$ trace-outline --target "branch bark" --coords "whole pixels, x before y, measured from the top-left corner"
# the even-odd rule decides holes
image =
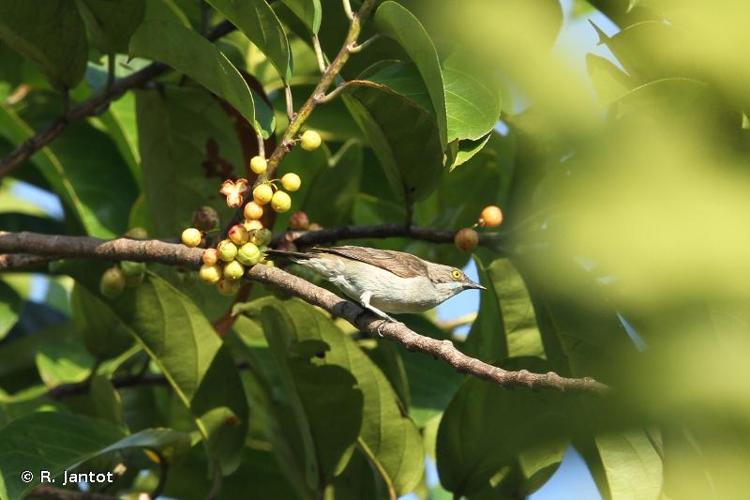
[[[327,228],[316,231],[289,231],[275,237],[273,241],[274,246],[285,242],[294,244],[299,247],[305,247],[336,242],[340,240],[355,239],[403,237],[435,243],[453,244],[455,232],[423,227],[392,223],[393,224],[367,225],[350,225]],[[501,239],[498,233],[480,233],[479,245],[497,247]]]
[[[408,349],[421,352],[447,363],[458,371],[484,379],[503,387],[520,386],[602,394],[607,392],[608,387],[590,378],[566,378],[552,372],[544,374],[532,373],[525,370],[508,371],[464,354],[449,341],[442,341],[420,335],[400,323],[385,322],[359,305],[339,297],[333,293],[277,268],[257,264],[247,272],[251,280],[277,287],[327,311],[334,316],[343,318],[362,331],[374,336],[380,335],[403,345]],[[192,268],[199,268],[203,250],[155,240],[135,240],[123,238],[107,241],[82,236],[51,236],[32,233],[7,233],[0,233],[0,252],[13,253],[31,253],[47,257],[90,258],[147,262],[155,262]]]
[[[140,86],[169,70],[169,66],[159,63],[153,63],[130,75],[115,82],[103,92],[92,97],[71,108],[65,116],[59,118],[46,128],[28,139],[20,145],[11,153],[0,161],[0,178],[9,175],[25,161],[60,135],[71,123],[103,113],[111,102],[118,99],[129,90]],[[222,37],[235,29],[233,25],[226,21],[217,25],[207,36],[209,40],[213,41]]]

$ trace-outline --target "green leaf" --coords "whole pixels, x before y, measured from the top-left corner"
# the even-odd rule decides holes
[[[126,327],[106,303],[96,295],[80,284],[76,283],[73,288],[70,299],[72,311],[72,316],[76,331],[80,335],[87,350],[97,359],[108,359],[121,353],[132,345],[133,340]]]
[[[53,387],[61,384],[80,382],[88,378],[94,365],[95,360],[85,349],[78,337],[67,333],[59,335],[40,346],[36,354],[36,364],[41,379],[47,387]]]
[[[523,279],[508,259],[497,259],[487,265],[479,257],[474,256],[482,283],[489,289],[481,295],[480,310],[477,320],[473,324],[465,345],[467,353],[494,362],[500,362],[507,356],[513,357],[530,356],[544,357],[544,349],[536,320],[535,312]]]
[[[138,146],[138,132],[136,124],[135,101],[135,95],[129,92],[111,103],[107,111],[96,118],[101,122],[102,126],[116,146],[123,159],[127,164],[134,178],[140,186],[142,182],[142,171],[140,163],[140,156]]]
[[[224,55],[207,40],[195,32],[177,24],[161,21],[147,21],[141,25],[131,39],[130,46],[130,54],[163,62],[193,79],[213,93],[227,101],[251,123],[255,129],[261,132],[264,138],[268,138],[273,131],[273,116],[268,108],[264,106],[261,99],[255,99],[246,82],[239,72]]]
[[[265,307],[262,312],[263,329],[276,363],[280,378],[301,435],[306,452],[306,463],[307,481],[313,491],[317,491],[319,477],[325,483],[332,481],[345,467],[355,447],[362,423],[363,396],[356,386],[356,381],[350,373],[340,367],[318,363],[318,349],[326,349],[324,344],[306,339],[322,336],[319,330],[334,327],[317,315],[308,315],[312,321],[306,324],[305,330],[300,330],[290,315],[275,307]]]
[[[446,109],[446,99],[444,81],[437,52],[427,32],[418,19],[408,9],[393,1],[386,1],[379,6],[374,16],[374,22],[379,32],[384,35],[397,41],[417,67],[427,88],[435,113],[436,121],[439,132],[440,144],[444,150],[448,143],[448,127]]]
[[[604,470],[609,492],[609,497],[613,500],[658,499],[661,493],[663,477],[662,472],[662,460],[644,431],[637,430],[616,434],[608,434],[597,436],[595,442]]]
[[[453,154],[454,158],[449,162],[451,170],[467,162],[482,150],[488,143],[494,134],[492,131],[485,136],[477,140],[463,140],[458,142],[454,153]]]
[[[298,17],[313,34],[317,34],[320,28],[322,16],[322,9],[320,0],[282,0],[283,3]]]
[[[423,474],[423,455],[421,437],[414,423],[405,415],[400,406],[398,397],[385,376],[352,339],[339,330],[333,323],[314,308],[298,300],[292,300],[273,304],[273,308],[287,312],[299,337],[301,355],[323,354],[319,362],[324,365],[337,366],[346,370],[353,375],[364,398],[362,427],[359,434],[359,446],[365,453],[388,485],[399,495],[410,492],[419,482]],[[267,336],[279,332],[265,332]]]
[[[89,387],[89,395],[90,407],[94,416],[110,422],[119,426],[123,426],[124,419],[122,398],[108,378],[102,375],[96,375],[90,380]]]
[[[189,446],[189,435],[166,429],[150,429],[128,436],[119,428],[107,422],[77,415],[58,412],[39,412],[13,421],[0,430],[0,473],[5,484],[5,492],[0,479],[0,499],[15,499],[21,497],[40,484],[38,470],[48,470],[54,478],[97,456],[130,448],[151,448],[161,450],[164,455],[173,455]],[[28,484],[20,481],[21,471],[34,471],[34,480]]]
[[[334,157],[330,158],[327,167],[323,168],[311,181],[302,208],[309,216],[310,220],[326,226],[333,226],[345,224],[351,221],[351,214],[356,196],[359,190],[362,175],[363,157],[362,146],[356,141],[350,141],[342,145]]]
[[[86,24],[93,45],[104,54],[126,53],[128,49],[128,44],[131,36],[142,22],[146,11],[145,0],[77,0],[80,12]]]
[[[499,363],[508,356],[508,348],[505,328],[501,306],[501,298],[497,287],[503,283],[496,283],[490,271],[490,266],[485,264],[478,256],[474,257],[480,282],[488,289],[480,294],[480,303],[478,315],[472,325],[464,347],[465,352],[469,355],[476,357],[491,363]],[[500,263],[499,259],[494,263]]]
[[[523,452],[535,452],[535,457],[527,456],[528,472],[542,470],[531,463],[541,464],[558,462],[566,446],[557,439],[539,449],[540,436],[565,425],[565,395],[553,391],[535,392],[524,390],[509,391],[475,378],[468,378],[448,406],[441,421],[437,439],[437,465],[442,485],[457,496],[477,493],[490,486],[494,476],[502,471],[516,466],[519,455]],[[519,359],[505,366],[509,369],[525,368],[534,371],[545,371],[544,361],[533,358]]]
[[[0,5],[0,40],[39,65],[47,76],[55,85],[66,88],[74,88],[84,76],[88,51],[84,25],[74,2],[67,0],[40,0],[33,2],[22,0],[5,0]]]
[[[291,77],[292,66],[291,53],[286,34],[281,23],[271,7],[263,0],[206,0],[216,9],[243,32],[268,58],[276,68],[282,78],[287,82]]]
[[[341,97],[373,149],[393,191],[398,197],[419,200],[429,195],[437,186],[443,171],[443,156],[434,116],[423,108],[386,87],[373,84],[360,87]]]
[[[447,139],[448,143],[458,140],[465,140],[476,141],[487,135],[495,126],[499,119],[502,108],[502,102],[500,96],[500,85],[492,75],[488,75],[486,70],[479,70],[465,62],[462,54],[458,53],[449,58],[444,62],[442,70],[444,80],[447,118]]]
[[[142,164],[145,201],[154,223],[155,237],[166,237],[178,234],[185,228],[190,226],[193,211],[204,205],[215,207],[223,221],[229,220],[230,212],[218,193],[218,186],[225,178],[244,175],[244,163],[241,146],[231,122],[213,97],[202,89],[165,86],[162,92],[152,91],[137,91],[136,104],[138,139]]]
[[[65,134],[57,138],[51,146],[43,149],[31,159],[64,203],[71,208],[90,236],[110,238],[123,233],[127,227],[127,214],[136,196],[136,184],[112,141],[103,133],[85,123],[74,123],[67,128]],[[6,105],[0,103],[0,131],[15,144],[19,144],[33,135],[33,128]],[[103,189],[99,182],[103,164],[107,166],[107,178],[109,185],[117,188]],[[82,150],[88,151],[86,155],[80,155]]]
[[[409,386],[410,402],[409,413],[419,427],[425,426],[430,420],[444,411],[460,386],[464,377],[448,365],[421,353],[408,351],[400,346],[399,351],[403,360]],[[406,324],[413,330],[423,335],[443,340],[449,337],[433,323],[423,316],[413,315],[405,319]]]
[[[21,297],[16,292],[16,291],[3,281],[0,281],[0,341],[4,338],[10,330],[15,324],[19,317],[22,305]]]

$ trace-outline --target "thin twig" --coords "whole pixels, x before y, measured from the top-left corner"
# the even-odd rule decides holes
[[[353,20],[354,16],[354,14],[351,5],[350,0],[342,0],[343,7],[347,17],[351,20]]]
[[[124,93],[133,88],[139,87],[167,71],[169,67],[160,63],[153,63],[128,76],[116,81],[103,92],[92,97],[69,109],[63,117],[57,119],[45,129],[38,132],[20,145],[11,153],[0,161],[0,178],[7,176],[22,164],[35,153],[50,143],[57,137],[72,123],[100,114],[106,110],[109,103],[120,98]],[[234,26],[225,21],[216,26],[206,37],[210,40],[215,40],[234,30]]]
[[[287,83],[284,88],[285,92],[285,97],[287,116],[290,122],[294,120],[295,114],[294,110],[293,97],[291,86]]]
[[[328,65],[327,65],[323,51],[321,46],[320,41],[318,36],[314,34],[312,37],[312,42],[318,65],[321,73],[325,73]]]
[[[353,45],[349,50],[353,53],[358,53],[362,51],[379,39],[381,38],[381,34],[376,34],[371,37],[365,41],[361,43]]]
[[[525,370],[507,371],[461,353],[450,341],[442,341],[420,335],[401,323],[387,322],[358,305],[278,268],[257,264],[249,270],[247,276],[251,279],[280,289],[322,308],[336,317],[344,318],[357,328],[374,336],[379,335],[398,342],[408,349],[418,351],[444,361],[457,370],[487,380],[504,387],[522,386],[586,392],[601,394],[607,391],[606,386],[590,378],[564,378],[552,372],[545,374],[531,373]],[[77,258],[92,258],[164,263],[189,268],[199,268],[203,250],[156,240],[135,240],[122,238],[108,241],[78,236],[54,236],[31,233],[0,233],[0,252],[34,253],[47,256]]]

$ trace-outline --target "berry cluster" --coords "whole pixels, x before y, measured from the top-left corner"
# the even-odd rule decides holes
[[[457,248],[466,252],[471,252],[477,247],[479,240],[479,236],[477,232],[474,228],[478,227],[496,227],[500,226],[503,220],[503,214],[500,208],[491,204],[483,209],[476,223],[472,227],[459,230],[454,237],[454,242]]]
[[[261,220],[268,205],[274,212],[283,213],[290,210],[292,203],[290,193],[301,189],[301,180],[298,174],[288,172],[279,179],[267,180],[268,163],[266,159],[260,155],[252,158],[249,163],[249,169],[260,178],[252,190],[252,200],[245,203],[245,197],[250,189],[248,179],[227,180],[222,183],[220,193],[225,196],[227,205],[231,208],[243,207],[244,222],[231,226],[225,238],[213,248],[206,249],[202,257],[203,264],[199,272],[200,279],[207,283],[216,285],[220,293],[233,296],[239,287],[240,278],[245,274],[245,270],[259,263],[273,265],[272,261],[265,259],[265,251],[271,242],[272,234],[270,230],[265,228]],[[181,237],[182,243],[190,247],[198,247],[204,240],[204,234],[219,223],[204,214],[193,218],[193,227],[184,230]],[[320,135],[311,129],[300,136],[299,142],[302,148],[308,151],[312,151],[318,148],[322,142]],[[299,217],[297,212],[292,218]]]
[[[123,261],[104,271],[100,279],[99,288],[102,295],[109,299],[113,299],[122,294],[126,287],[134,287],[139,285],[143,280],[147,269],[146,264],[142,262]],[[128,238],[137,239],[146,239],[148,235],[143,228],[136,227],[128,231],[124,236]]]

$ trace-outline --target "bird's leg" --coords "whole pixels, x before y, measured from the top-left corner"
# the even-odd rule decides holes
[[[382,337],[382,328],[387,322],[391,322],[400,323],[386,313],[375,307],[370,304],[370,301],[372,297],[372,292],[364,292],[359,298],[361,305],[366,309],[374,313],[384,319],[380,323],[377,329],[378,335]]]

